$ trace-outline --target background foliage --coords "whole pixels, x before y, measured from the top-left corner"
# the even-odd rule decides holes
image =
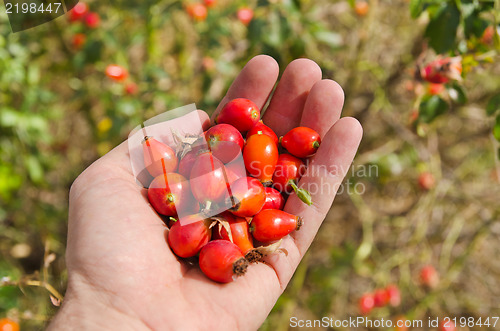
[[[357,304],[360,295],[394,282],[402,291],[402,304],[398,307],[377,309],[372,317],[422,319],[431,316],[498,316],[500,312],[500,262],[499,228],[500,166],[498,162],[500,131],[500,79],[498,23],[500,19],[500,1],[424,1],[370,0],[364,11],[354,1],[298,0],[218,1],[203,20],[192,19],[186,10],[187,2],[162,0],[137,2],[115,1],[112,5],[96,1],[88,2],[91,11],[98,13],[101,21],[93,28],[63,17],[34,29],[12,34],[4,10],[0,15],[0,266],[0,315],[20,320],[23,329],[40,329],[56,311],[57,292],[64,292],[66,277],[64,262],[68,189],[74,179],[87,165],[125,139],[129,131],[143,120],[173,108],[193,102],[211,113],[240,69],[253,55],[268,53],[280,63],[281,72],[289,62],[298,57],[310,57],[322,67],[323,77],[338,80],[347,95],[343,114],[359,118],[366,131],[347,186],[363,188],[361,194],[340,194],[313,244],[286,291],[261,329],[287,330],[290,316],[313,319],[328,316],[341,319],[359,315]],[[438,94],[420,77],[420,68],[438,56],[462,56],[462,82],[450,82]],[[430,263],[438,270],[441,279],[438,287],[427,291],[417,282],[420,268]],[[105,76],[105,67],[114,62],[130,72],[126,82],[116,83]],[[237,20],[237,10],[245,5],[255,13],[248,26]],[[418,185],[420,173],[430,173],[436,184],[423,188]],[[81,46],[75,45],[75,34],[83,34],[86,40]],[[372,166],[372,173],[357,171],[361,165]],[[136,83],[137,91],[126,87]],[[484,36],[489,28],[491,37]]]

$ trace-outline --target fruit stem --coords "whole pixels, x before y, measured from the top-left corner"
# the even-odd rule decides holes
[[[317,148],[315,149],[319,148],[320,145],[319,140],[318,142],[317,140],[313,142],[313,148]]]
[[[311,204],[312,206],[312,198],[310,194],[307,190],[299,188],[297,186],[293,180],[290,180],[289,183],[290,184],[297,195],[303,202],[310,206]]]

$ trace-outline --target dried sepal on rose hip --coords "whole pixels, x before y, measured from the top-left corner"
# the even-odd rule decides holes
[[[266,256],[280,251],[287,253],[286,249],[281,249],[280,246],[282,242],[282,238],[280,240],[275,242],[268,245],[256,247],[250,250],[245,254],[245,258],[251,263],[253,263],[261,261]]]
[[[174,222],[169,231],[167,236],[167,240],[170,247],[175,254],[180,257],[185,258],[193,257],[210,241],[212,232],[211,230],[212,220],[206,218],[200,214],[195,214],[184,217],[182,224],[180,221]]]
[[[281,146],[287,150],[291,154],[295,156],[300,158],[304,158],[309,157],[315,154],[321,143],[321,139],[318,133],[312,129],[307,127],[296,127],[291,130],[280,139]]]
[[[272,183],[272,178],[278,159],[278,149],[271,137],[263,134],[256,134],[249,137],[243,150],[243,158],[246,169],[251,176],[258,179],[265,186],[270,186]]]
[[[299,230],[303,223],[302,217],[293,215],[283,211],[274,209],[267,209],[260,212],[254,216],[250,224],[250,230],[254,238],[258,241],[265,243],[273,242],[281,239],[295,230]]]
[[[161,142],[150,136],[146,136],[142,142],[144,163],[149,173],[154,177],[164,174],[173,172],[177,169],[178,161],[177,157],[173,149],[169,146]]]
[[[217,224],[212,229],[212,240],[221,239],[230,241],[234,243],[241,250],[242,254],[245,254],[254,248],[253,243],[253,239],[250,233],[248,223],[245,218],[235,216],[228,212],[225,212],[220,215],[211,219],[217,220]]]
[[[245,132],[249,130],[259,121],[260,117],[260,111],[258,107],[251,101],[247,99],[242,98],[238,98],[230,101],[223,107],[221,111],[218,115],[216,119],[216,124],[224,123],[229,124],[233,126],[241,132]]]
[[[236,277],[244,275],[247,270],[249,262],[244,257],[238,246],[227,240],[213,240],[206,244],[200,251],[199,262],[200,268],[207,277],[215,281],[222,283],[227,283],[233,281]]]

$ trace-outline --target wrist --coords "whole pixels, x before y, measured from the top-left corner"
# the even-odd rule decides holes
[[[76,282],[70,282],[62,305],[60,310],[54,317],[49,325],[47,330],[51,331],[64,330],[129,330],[151,330],[145,323],[139,319],[116,307],[117,299],[112,299],[106,300],[105,295],[99,294],[95,290],[81,284],[73,284]]]

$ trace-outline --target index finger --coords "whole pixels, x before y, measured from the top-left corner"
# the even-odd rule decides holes
[[[273,89],[279,74],[279,68],[277,63],[272,57],[265,55],[260,55],[253,58],[248,62],[234,81],[224,97],[211,117],[212,121],[213,122],[224,105],[231,100],[237,98],[245,98],[250,100],[256,104],[261,111]]]

